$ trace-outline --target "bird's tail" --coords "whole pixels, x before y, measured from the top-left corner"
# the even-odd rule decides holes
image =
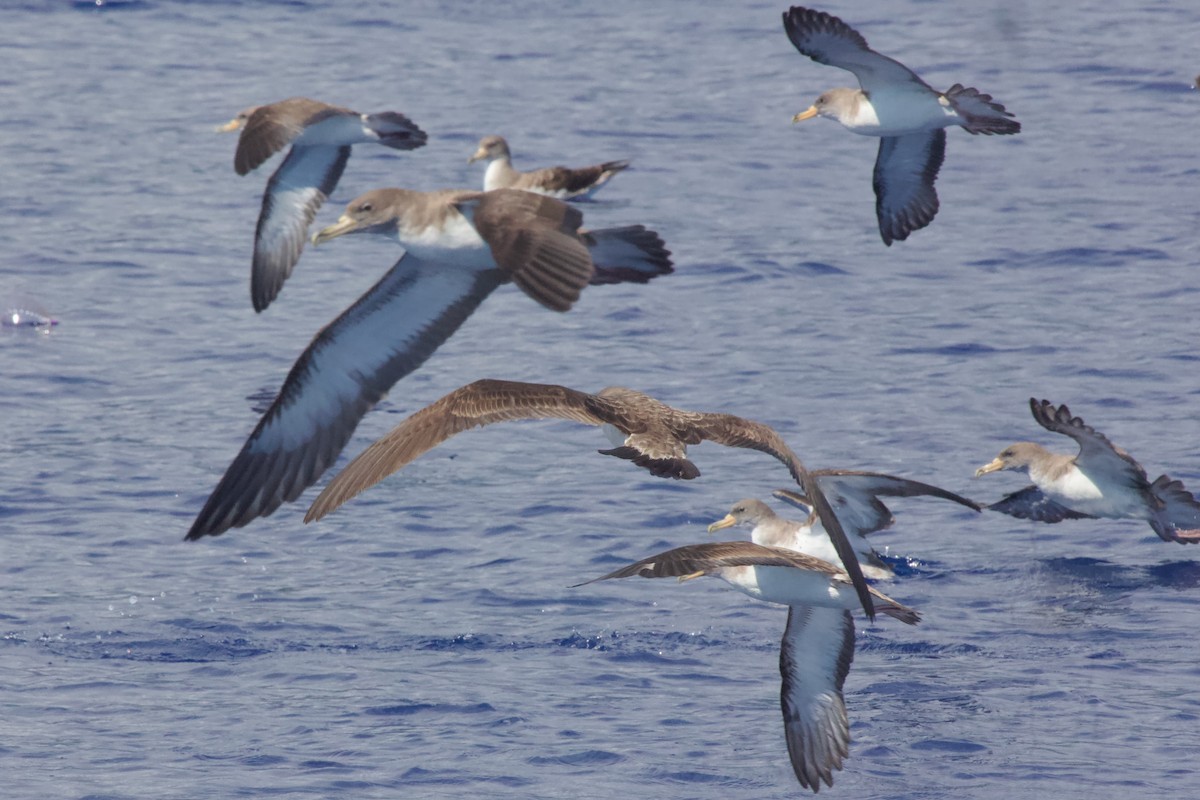
[[[944,93],[946,98],[951,101],[956,111],[964,120],[963,127],[972,134],[1000,135],[1015,134],[1021,131],[1021,124],[1000,103],[994,102],[991,96],[975,89],[956,84]]]
[[[381,112],[366,116],[365,125],[379,137],[379,143],[392,148],[402,150],[411,150],[419,148],[425,145],[427,140],[427,134],[404,115],[396,112]]]
[[[615,174],[629,167],[631,162],[628,160],[619,160],[617,161],[605,162],[600,165],[602,173],[601,182],[605,182]]]
[[[882,613],[910,625],[916,625],[921,619],[920,615],[916,610],[901,604],[873,588],[869,588],[873,600],[874,610],[878,613]]]
[[[1181,482],[1164,474],[1155,480],[1150,488],[1152,493],[1163,505],[1156,511],[1150,524],[1162,539],[1183,544],[1190,543],[1200,543],[1200,504],[1192,494],[1186,490]]]
[[[591,284],[607,284],[628,282],[645,283],[660,275],[671,273],[673,269],[670,252],[656,232],[641,225],[630,226],[579,232],[588,248],[595,268],[595,273],[591,280]]]

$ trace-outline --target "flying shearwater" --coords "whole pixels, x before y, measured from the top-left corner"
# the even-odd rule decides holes
[[[404,115],[394,112],[364,114],[298,96],[270,104],[248,108],[218,130],[227,132],[241,130],[234,162],[236,174],[245,175],[290,144],[291,151],[268,181],[256,229],[251,276],[251,296],[254,309],[260,313],[275,299],[299,259],[308,235],[308,228],[325,199],[333,192],[344,170],[354,144],[375,143],[399,150],[413,150],[426,144],[427,135]]]
[[[944,93],[936,91],[904,65],[869,48],[864,38],[839,18],[823,12],[797,6],[782,14],[785,31],[796,48],[814,61],[853,72],[861,88],[836,88],[821,94],[810,108],[795,115],[794,123],[820,115],[837,121],[852,132],[881,138],[874,173],[877,217],[882,238],[886,246],[931,223],[939,206],[934,183],[944,158],[947,126],[958,125],[973,134],[1016,134],[1022,127],[1003,106],[977,90],[956,83]]]
[[[1051,523],[1067,519],[1093,518],[1142,519],[1165,541],[1200,544],[1200,503],[1177,481],[1164,474],[1151,483],[1143,467],[1127,453],[1077,417],[1073,417],[1065,404],[1056,407],[1048,401],[1030,398],[1030,406],[1034,418],[1044,429],[1073,438],[1080,447],[1076,456],[1054,453],[1033,442],[1018,442],[1006,448],[992,461],[976,470],[975,477],[1001,470],[1025,471],[1035,483],[987,507],[1016,517]]]
[[[681,582],[706,575],[717,577],[754,599],[790,606],[780,651],[781,701],[787,747],[794,772],[801,785],[818,793],[822,781],[832,787],[832,771],[841,769],[849,750],[849,725],[842,688],[854,655],[855,631],[850,609],[860,603],[846,574],[828,562],[793,550],[740,541],[687,545],[646,558],[586,583],[635,576],[651,578],[677,577]],[[873,609],[911,625],[919,622],[919,613],[870,588]]]

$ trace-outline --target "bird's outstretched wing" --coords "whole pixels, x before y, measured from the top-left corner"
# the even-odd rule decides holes
[[[338,183],[351,153],[349,144],[338,147],[294,147],[270,179],[263,196],[261,210],[256,229],[251,275],[251,297],[255,310],[261,312],[276,298],[298,261],[308,237],[308,230],[319,209]]]
[[[913,232],[929,225],[937,214],[939,203],[935,187],[936,178],[944,160],[946,136],[945,129],[881,138],[873,177],[878,225],[883,242],[889,246],[896,240],[904,240]]]
[[[819,63],[845,69],[855,74],[862,88],[869,93],[874,85],[910,82],[929,88],[914,72],[899,62],[876,52],[869,47],[864,37],[839,18],[828,13],[796,6],[783,13],[783,24],[789,38],[798,51]]]
[[[1030,398],[1031,412],[1036,422],[1047,430],[1067,436],[1075,440],[1081,449],[1075,463],[1086,474],[1103,474],[1119,476],[1124,484],[1142,492],[1149,492],[1150,483],[1143,467],[1126,452],[1109,441],[1105,436],[1084,423],[1081,418],[1072,416],[1067,406],[1063,404],[1056,407],[1049,401]]]
[[[879,498],[883,496],[898,497],[930,496],[954,502],[979,512],[982,508],[973,501],[955,493],[922,482],[876,472],[828,469],[810,471],[821,486],[843,525],[861,534],[868,534],[888,527],[895,521],[889,509]],[[804,496],[788,489],[781,489],[773,491],[773,496],[807,511],[811,505]]]
[[[498,269],[474,273],[451,269],[406,254],[381,280],[335,320],[320,331],[293,366],[280,391],[208,499],[186,537],[192,540],[244,525],[296,498],[333,463],[363,416],[398,381],[425,361],[505,278]]]
[[[853,620],[848,610],[807,606],[791,606],[789,610],[787,625],[782,639],[780,656],[781,688],[781,705],[788,753],[796,776],[802,786],[818,792],[822,780],[828,787],[833,785],[832,771],[841,769],[843,759],[848,755],[850,738],[848,719],[843,697],[843,686],[854,656],[855,632]]]
[[[362,452],[329,483],[310,507],[305,517],[306,522],[318,520],[366,489],[376,484],[451,437],[466,430],[499,422],[527,419],[560,418],[598,426],[604,422],[589,410],[589,395],[562,386],[522,383],[485,378],[459,388],[410,416]]]

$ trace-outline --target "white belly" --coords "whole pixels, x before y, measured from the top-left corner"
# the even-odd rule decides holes
[[[484,191],[491,191],[500,188],[508,188],[512,183],[513,174],[511,167],[506,168],[505,162],[501,159],[495,159],[488,164],[484,177]]]
[[[851,586],[833,581],[827,574],[789,567],[758,566],[724,568],[717,575],[738,590],[756,599],[788,605],[806,605],[839,608],[854,608],[859,602]]]
[[[859,103],[857,114],[850,120],[842,123],[853,132],[865,135],[880,136],[893,136],[946,127],[960,123],[961,119],[951,105],[928,90],[914,85],[913,90],[878,91],[872,94],[868,100]]]
[[[398,229],[398,241],[408,251],[422,260],[459,264],[481,269],[491,269],[497,266],[487,245],[467,218],[462,213],[454,213],[447,217],[442,226],[427,226],[419,228],[402,227]]]
[[[820,521],[811,526],[805,525],[796,530],[793,536],[784,541],[768,541],[761,535],[758,526],[751,533],[751,538],[755,543],[767,546],[776,546],[796,551],[819,558],[841,568],[842,562]],[[846,536],[858,556],[863,574],[872,579],[882,579],[892,577],[890,572],[870,565],[873,549],[869,541],[863,536],[850,529]]]
[[[1145,518],[1149,513],[1140,495],[1123,487],[1108,487],[1098,483],[1077,468],[1073,467],[1061,477],[1051,482],[1039,484],[1043,492],[1071,509],[1098,517],[1115,518]]]

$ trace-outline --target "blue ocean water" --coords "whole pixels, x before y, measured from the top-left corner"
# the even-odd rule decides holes
[[[782,798],[803,795],[787,762],[779,711],[778,645],[785,614],[711,582],[631,581],[567,588],[661,549],[701,540],[733,501],[787,485],[786,472],[762,454],[698,447],[699,481],[665,482],[590,451],[605,445],[595,431],[553,421],[494,427],[457,437],[319,524],[301,524],[314,494],[227,536],[184,545],[186,529],[309,338],[399,257],[394,244],[357,239],[307,251],[276,304],[255,316],[247,295],[250,246],[268,167],[241,179],[231,170],[235,141],[212,130],[245,106],[301,94],[365,111],[401,110],[430,133],[429,146],[409,154],[360,147],[319,223],[366,188],[477,186],[483,169],[464,163],[482,134],[507,135],[518,167],[630,158],[634,164],[583,209],[589,227],[643,223],[659,231],[675,254],[677,273],[648,285],[590,288],[569,315],[546,313],[513,288],[500,289],[422,369],[403,381],[361,425],[342,462],[415,409],[478,377],[641,388],[681,407],[735,412],[775,425],[811,466],[874,469],[925,480],[988,502],[1023,484],[1011,474],[972,481],[973,470],[1017,438],[1053,443],[1027,414],[1031,394],[1065,403],[1148,466],[1200,489],[1196,321],[1200,174],[1196,161],[1198,8],[1185,3],[951,4],[910,0],[825,6],[940,89],[959,81],[995,95],[1025,126],[1019,137],[976,137],[951,129],[934,224],[888,249],[876,233],[870,178],[876,145],[827,121],[788,122],[821,91],[853,79],[798,55],[780,29],[782,5],[701,0],[687,3],[205,2],[27,0],[5,5],[0,130],[0,298],[31,298],[60,323],[54,330],[0,329],[0,784],[9,798],[516,797]],[[897,525],[876,540],[906,570],[886,591],[924,613],[920,627],[860,621],[859,649],[845,688],[854,744],[829,796],[865,798],[1195,797],[1200,552],[1161,543],[1144,524],[1107,521],[1038,525],[925,500],[895,502]]]

